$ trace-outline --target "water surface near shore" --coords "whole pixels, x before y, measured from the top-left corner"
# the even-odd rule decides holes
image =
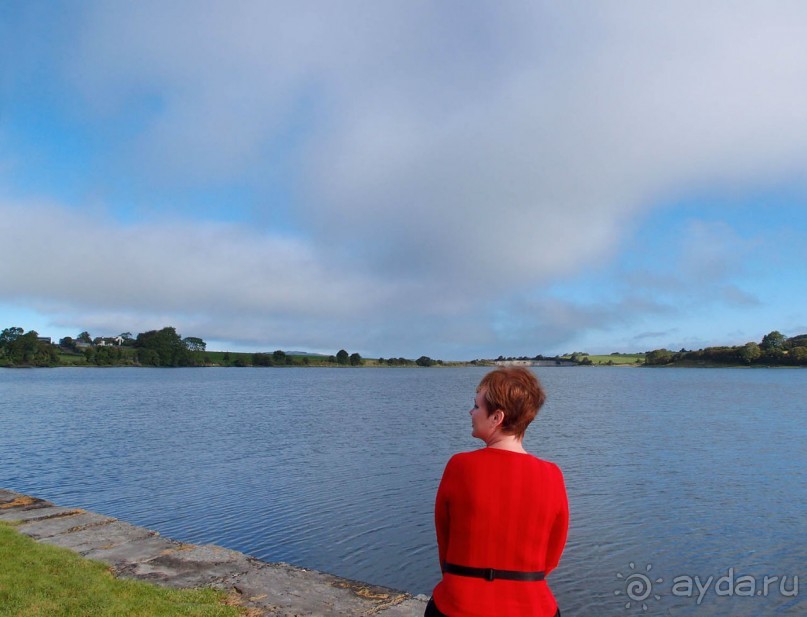
[[[475,386],[487,369],[65,369],[0,372],[0,486],[117,517],[193,543],[215,543],[271,561],[283,561],[417,593],[429,593],[439,575],[432,520],[433,497],[446,460],[455,451],[475,448],[468,414]],[[561,565],[549,580],[563,608],[576,615],[628,614],[647,605],[652,614],[744,615],[793,614],[805,609],[804,592],[792,595],[792,576],[807,575],[803,505],[807,499],[806,372],[795,370],[537,369],[550,400],[528,433],[527,449],[560,464],[566,476],[572,514],[571,536]],[[730,571],[758,579],[760,592],[764,575],[790,576],[783,591],[773,584],[764,595],[716,594],[715,589],[688,597],[672,587],[675,577],[725,577]],[[627,578],[650,582],[650,595],[627,589]]]

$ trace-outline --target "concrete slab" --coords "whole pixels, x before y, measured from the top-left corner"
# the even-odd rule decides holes
[[[265,610],[270,614],[281,617],[314,616],[322,617],[365,616],[377,614],[382,610],[404,601],[409,596],[395,590],[374,586],[284,564],[269,564],[261,563],[258,567],[238,576],[223,581],[223,585],[238,592],[244,605]]]
[[[424,613],[427,599],[380,587],[282,563],[266,563],[238,552],[211,545],[189,545],[161,537],[154,531],[118,521],[112,518],[74,508],[57,507],[46,501],[0,489],[0,520],[21,521],[20,530],[41,542],[69,548],[85,556],[110,564],[118,575],[138,578],[173,587],[197,587],[210,586],[229,591],[245,606],[267,617],[342,617],[346,616],[419,617]]]
[[[37,498],[20,494],[10,491],[3,490],[0,494],[0,511],[7,510],[13,508],[25,508],[49,506],[53,506],[53,503]]]
[[[83,555],[93,550],[105,548],[111,548],[135,540],[157,535],[157,533],[142,527],[138,527],[118,521],[100,525],[78,531],[46,538],[40,541],[71,549]]]
[[[97,525],[111,523],[117,519],[89,512],[76,513],[76,514],[31,521],[20,525],[17,530],[35,539],[40,539],[77,531]]]
[[[18,493],[4,489],[0,489],[0,506],[7,503],[24,496]]]
[[[187,544],[182,546],[171,555],[169,555],[185,562],[202,564],[209,563],[213,564],[237,562],[246,562],[250,559],[242,553],[214,545],[191,545]]]
[[[77,514],[83,512],[82,510],[75,508],[60,507],[48,505],[40,507],[16,507],[5,509],[0,509],[0,520],[15,522],[25,521],[24,522],[40,520],[61,516]]]
[[[110,548],[93,549],[85,553],[85,557],[101,561],[119,569],[134,564],[151,560],[166,552],[175,550],[181,546],[179,542],[158,536],[147,537],[120,544]]]
[[[428,601],[417,598],[408,598],[399,604],[383,610],[377,613],[378,617],[422,617],[424,613]]]
[[[213,585],[228,577],[232,577],[246,572],[258,562],[241,553],[212,545],[204,546],[184,545],[175,550],[166,551],[151,560],[121,566],[117,571],[120,575],[143,579],[173,587],[200,587]]]

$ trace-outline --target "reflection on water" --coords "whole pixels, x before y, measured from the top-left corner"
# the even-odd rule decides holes
[[[219,544],[270,561],[283,561],[428,595],[439,575],[432,519],[433,497],[445,462],[453,452],[475,448],[467,412],[484,369],[72,369],[0,371],[0,486],[115,516],[188,542]],[[526,448],[561,465],[565,473],[572,514],[570,537],[562,563],[549,580],[566,614],[595,616],[639,613],[679,615],[721,615],[799,614],[807,609],[803,593],[793,595],[793,576],[807,574],[803,506],[807,497],[804,370],[575,369],[539,369],[550,400],[528,433]],[[688,597],[672,581],[711,577],[711,590]],[[765,575],[790,578],[783,594],[778,582],[760,594]],[[741,575],[759,582],[752,598],[736,582]],[[721,596],[713,583],[722,576],[724,581]],[[629,579],[645,587],[628,587]]]

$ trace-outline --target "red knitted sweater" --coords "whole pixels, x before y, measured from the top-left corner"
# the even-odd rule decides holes
[[[492,448],[456,454],[448,462],[437,493],[435,509],[435,521],[440,561],[464,566],[524,571],[544,571],[547,575],[557,566],[566,541],[569,519],[567,498],[562,473],[556,465],[531,455]],[[434,602],[440,611],[451,617],[539,617],[556,615],[557,605],[546,581],[536,582],[497,580],[493,581],[445,573],[433,593]]]

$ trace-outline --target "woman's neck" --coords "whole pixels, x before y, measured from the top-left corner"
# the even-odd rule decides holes
[[[501,433],[497,433],[488,440],[486,444],[486,447],[520,453],[527,453],[523,446],[523,437]]]

